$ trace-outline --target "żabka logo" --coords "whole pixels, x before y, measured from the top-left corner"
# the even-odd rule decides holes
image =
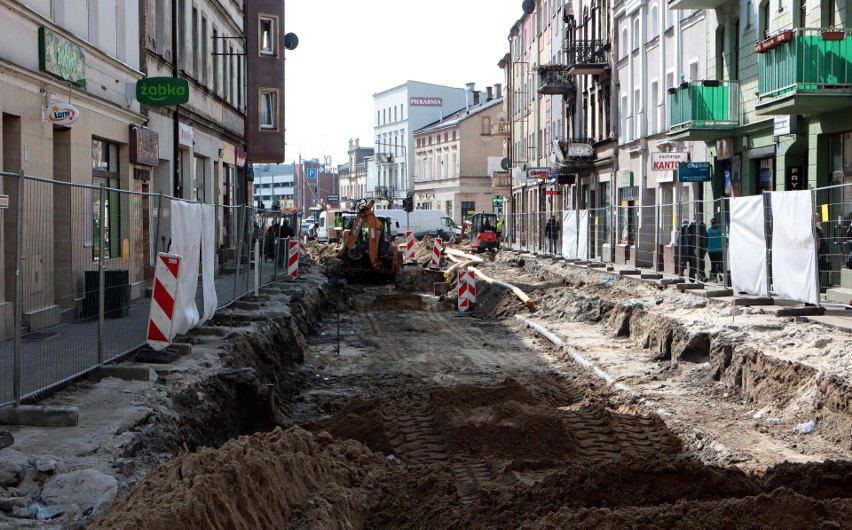
[[[149,98],[155,101],[164,101],[170,97],[181,97],[186,96],[187,92],[186,88],[181,86],[166,86],[162,85],[146,86],[144,85],[140,87],[140,94]]]

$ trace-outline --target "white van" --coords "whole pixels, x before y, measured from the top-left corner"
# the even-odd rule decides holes
[[[421,238],[426,235],[435,236],[440,232],[447,236],[453,232],[457,237],[461,235],[461,228],[444,212],[440,210],[414,210],[410,214],[401,209],[398,210],[374,210],[374,214],[378,217],[388,217],[398,222],[399,227],[396,235],[403,234],[408,230],[413,231],[415,238]],[[393,224],[391,228],[395,228]]]

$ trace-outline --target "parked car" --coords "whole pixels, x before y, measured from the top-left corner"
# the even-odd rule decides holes
[[[317,222],[312,219],[306,219],[301,222],[300,231],[301,235],[307,235],[308,239],[312,239],[316,238],[317,234]]]

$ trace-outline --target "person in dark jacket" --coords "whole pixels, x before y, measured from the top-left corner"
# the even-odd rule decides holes
[[[552,215],[545,225],[545,235],[548,241],[548,252],[554,255],[557,253],[560,225],[559,221]]]
[[[719,282],[723,281],[724,270],[722,261],[723,257],[723,248],[722,231],[714,217],[710,222],[710,226],[707,229],[707,252],[710,258],[711,266],[710,274],[712,279]]]
[[[279,247],[278,262],[278,266],[282,267],[286,259],[288,250],[287,244],[289,239],[293,237],[293,232],[288,219],[284,218],[281,223],[278,235]]]
[[[680,228],[678,244],[679,248],[679,257],[678,255],[679,264],[677,274],[684,275],[684,269],[686,269],[691,282],[695,282],[695,273],[697,267],[695,249],[695,240],[694,225],[684,220]]]
[[[700,217],[692,221],[691,228],[694,235],[696,257],[695,255],[696,275],[698,280],[703,282],[706,281],[706,267],[705,256],[707,244],[707,232],[706,225]]]

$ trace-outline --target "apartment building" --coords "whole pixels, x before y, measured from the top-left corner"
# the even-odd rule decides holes
[[[295,203],[295,164],[256,164],[252,166],[254,177],[252,182],[254,202],[254,206],[265,209],[283,208],[288,212]]]
[[[412,132],[424,126],[452,113],[465,106],[467,94],[464,89],[408,80],[404,84],[373,94],[375,120],[374,124],[376,163],[376,172],[374,180],[368,177],[366,198],[381,200],[384,206],[399,202],[415,188],[410,172],[414,164],[414,148]]]
[[[490,211],[492,207],[492,172],[499,167],[503,151],[502,138],[492,136],[492,123],[497,122],[502,112],[502,85],[488,86],[485,95],[469,87],[472,98],[468,105],[454,113],[414,131],[415,161],[413,169],[414,185],[414,201],[416,209],[441,209],[451,217],[458,220],[480,211]]]
[[[355,202],[366,197],[368,164],[374,161],[374,147],[361,147],[359,138],[349,139],[348,162],[339,166],[339,182],[340,208],[350,208],[354,206]]]
[[[3,194],[8,195],[10,209],[5,209],[0,290],[0,337],[7,338],[13,333],[12,313],[17,271],[16,242],[22,243],[23,283],[23,326],[33,331],[59,322],[62,310],[73,307],[75,294],[83,291],[83,270],[97,267],[98,260],[115,260],[122,255],[122,240],[141,237],[141,227],[119,221],[118,212],[130,210],[129,198],[79,191],[68,184],[104,185],[125,190],[143,191],[143,180],[137,178],[136,169],[146,168],[130,155],[136,132],[147,122],[137,102],[126,94],[126,86],[142,78],[139,48],[138,0],[89,0],[81,10],[75,3],[52,0],[6,1],[0,1],[0,122],[0,169],[56,181],[62,186],[27,181],[19,204],[17,177],[3,177]],[[125,255],[131,270],[131,281],[140,278],[142,253],[131,247]],[[100,234],[91,228],[104,222],[107,242],[99,254],[97,240]],[[15,212],[22,208],[27,217],[17,233]],[[106,219],[99,219],[101,198],[106,209]],[[72,222],[69,211],[86,212]]]
[[[668,134],[671,127],[682,127],[679,118],[683,108],[689,105],[689,94],[704,87],[706,83],[706,19],[704,10],[671,10],[664,0],[618,0],[614,2],[615,63],[614,84],[618,101],[618,171],[616,177],[616,204],[621,207],[615,220],[615,262],[675,273],[677,216],[692,219],[696,214],[694,201],[704,200],[704,183],[677,183],[677,161],[705,161],[706,151],[704,142],[683,142]]]

